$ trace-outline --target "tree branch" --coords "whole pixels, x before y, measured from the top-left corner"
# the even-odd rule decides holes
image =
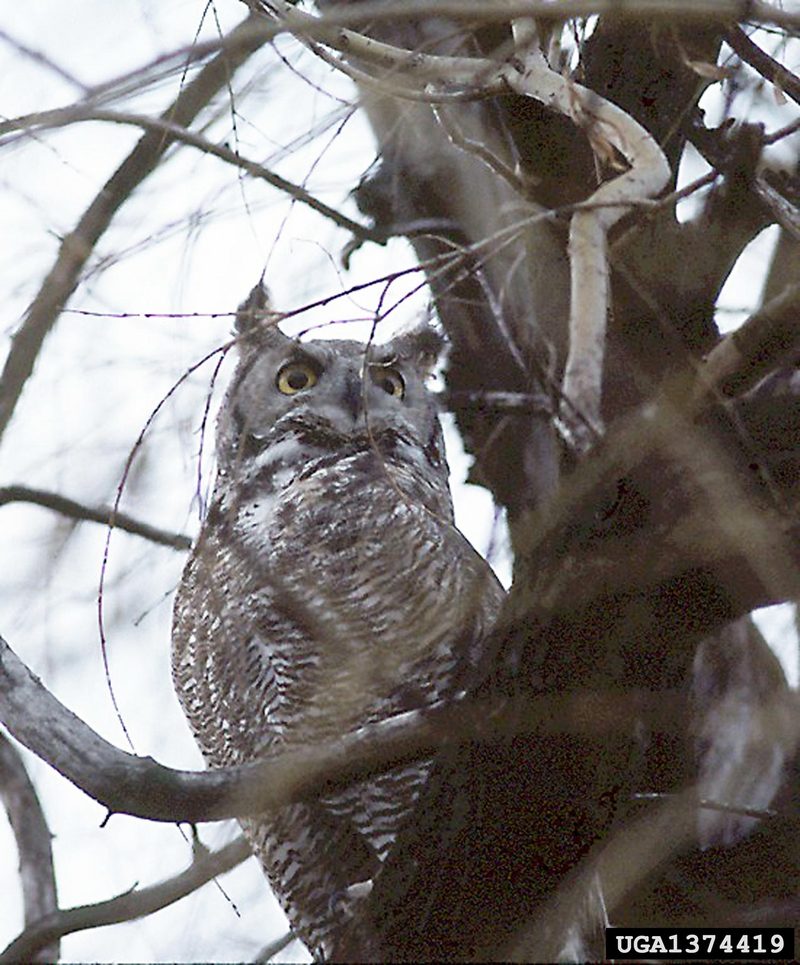
[[[25,930],[0,953],[0,964],[36,960],[53,961],[53,957],[37,959],[33,958],[49,945],[65,935],[80,931],[133,920],[147,916],[184,898],[217,876],[228,872],[251,856],[251,848],[242,835],[234,840],[215,852],[205,852],[195,858],[186,870],[155,885],[143,888],[135,888],[111,899],[92,904],[54,911],[26,924]]]
[[[273,958],[286,948],[291,942],[295,940],[295,935],[290,931],[270,942],[260,950],[254,961],[260,965],[261,962],[266,964],[271,962]]]
[[[75,104],[69,107],[40,112],[0,123],[0,133],[20,127],[42,129],[64,126],[82,121],[102,121],[139,127],[151,132],[160,132],[171,140],[191,146],[245,171],[254,178],[263,180],[292,198],[305,204],[361,240],[385,241],[385,235],[355,221],[315,197],[303,187],[288,180],[258,163],[248,159],[224,145],[217,144],[177,123],[172,119],[158,118],[127,112],[103,109],[90,105]]]
[[[27,311],[22,325],[16,332],[0,378],[0,440],[10,422],[24,386],[31,374],[45,338],[52,328],[62,308],[77,286],[84,266],[95,245],[108,227],[115,214],[138,186],[155,168],[174,138],[163,130],[155,129],[145,133],[131,152],[105,184],[81,217],[76,226],[62,241],[56,260]],[[263,32],[253,28],[257,25],[255,18],[248,18],[225,37],[223,49],[183,90],[162,116],[164,122],[187,126],[229,80],[231,75],[265,40]]]
[[[760,74],[771,82],[781,91],[800,104],[800,79],[777,61],[751,40],[738,25],[730,25],[725,32],[725,39],[738,56]]]
[[[57,909],[57,895],[50,832],[36,792],[28,776],[20,756],[11,743],[0,732],[0,799],[6,811],[17,844],[26,928],[33,922]],[[38,962],[57,961],[60,953],[58,935],[52,935],[38,945],[26,958]]]
[[[0,506],[18,502],[28,503],[46,508],[73,519],[89,521],[116,528],[147,539],[157,544],[167,546],[177,550],[187,550],[191,547],[192,539],[184,534],[169,532],[140,521],[125,513],[115,512],[112,507],[102,505],[94,507],[88,506],[58,494],[21,485],[0,486]]]
[[[504,22],[519,17],[553,18],[561,20],[594,15],[624,19],[658,19],[673,23],[677,16],[690,22],[713,20],[742,20],[788,26],[800,24],[800,14],[784,10],[771,3],[754,0],[560,0],[556,12],[550,0],[511,0],[499,5],[487,4],[482,0],[437,0],[435,16],[473,24],[483,22]],[[348,4],[347,8],[319,18],[321,31],[333,25],[342,26],[418,19],[431,14],[430,3],[425,0],[404,0],[402,4],[388,5],[382,0],[364,0]],[[270,0],[244,0],[252,9],[270,9]],[[283,29],[296,29],[291,25]]]
[[[800,350],[800,284],[795,283],[765,304],[735,331],[721,341],[708,356],[699,373],[699,380],[704,392],[712,390],[726,396],[742,395],[782,363],[791,365]]]
[[[587,208],[577,211],[571,219],[569,240],[570,280],[569,350],[563,375],[564,408],[561,414],[573,432],[578,450],[584,450],[602,430],[601,399],[607,316],[609,309],[609,272],[607,248],[607,233],[636,203],[659,194],[668,184],[671,172],[665,156],[656,140],[629,114],[591,90],[566,79],[548,65],[535,39],[526,50],[521,51],[522,63],[510,65],[504,74],[510,88],[523,95],[531,97],[572,119],[585,130],[596,154],[610,162],[615,149],[624,157],[629,169],[604,182],[587,198]]]
[[[605,693],[564,695],[530,703],[521,716],[518,708],[506,714],[492,703],[460,703],[401,714],[318,746],[289,749],[255,763],[200,772],[176,770],[123,751],[103,739],[55,698],[18,658],[0,636],[0,720],[21,743],[112,813],[124,813],[155,821],[199,823],[244,816],[342,788],[396,766],[432,755],[440,748],[464,739],[495,739],[501,733],[533,730],[544,733],[590,733],[595,735],[631,725],[631,714],[646,715],[656,729],[671,728],[670,719],[662,714],[663,701],[647,695]]]

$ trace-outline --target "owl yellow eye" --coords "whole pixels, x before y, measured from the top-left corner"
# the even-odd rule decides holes
[[[400,399],[404,397],[405,386],[403,378],[396,369],[386,366],[375,366],[370,369],[370,375],[374,384],[391,396]]]
[[[276,380],[277,387],[280,392],[287,395],[291,395],[314,386],[318,379],[317,374],[311,366],[303,362],[293,362],[286,365],[279,371]]]

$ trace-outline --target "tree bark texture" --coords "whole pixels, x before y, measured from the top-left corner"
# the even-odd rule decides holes
[[[776,216],[763,199],[756,174],[763,132],[752,127],[707,129],[697,105],[728,26],[710,20],[690,25],[606,18],[582,46],[576,79],[623,109],[657,138],[675,173],[687,142],[695,144],[721,173],[694,219],[680,224],[673,205],[624,219],[610,239],[612,298],[603,392],[607,437],[581,466],[560,442],[552,421],[568,340],[567,213],[608,173],[579,125],[517,94],[439,108],[360,88],[378,142],[379,164],[356,192],[362,210],[388,231],[407,235],[422,261],[461,246],[466,255],[452,272],[429,271],[436,310],[452,344],[445,377],[453,399],[509,390],[551,400],[551,412],[455,409],[459,426],[475,462],[472,473],[508,511],[516,560],[514,586],[473,691],[512,699],[614,686],[699,695],[693,704],[675,703],[677,735],[653,735],[644,725],[623,736],[529,735],[449,748],[441,754],[417,812],[375,886],[371,904],[381,960],[502,958],[519,953],[548,960],[564,952],[566,931],[538,931],[538,944],[519,952],[514,939],[613,834],[647,811],[638,792],[672,794],[690,786],[736,796],[722,769],[721,733],[778,764],[757,770],[763,786],[790,810],[797,808],[789,780],[796,739],[785,722],[790,702],[782,670],[746,615],[755,605],[797,598],[797,444],[798,399],[777,376],[743,398],[692,411],[683,398],[701,361],[721,341],[713,315],[718,294],[743,247]],[[702,811],[686,841],[676,832],[674,848],[608,910],[615,922],[692,923],[742,920],[749,901],[770,907],[798,892],[800,865],[775,858],[797,847],[795,823],[768,822],[747,837]],[[466,31],[443,16],[423,20],[375,23],[366,34],[404,49],[443,54],[512,56],[511,27],[494,22]],[[744,713],[770,707],[780,720],[762,740]],[[530,221],[500,252],[491,244],[522,211]],[[784,323],[795,331],[798,299],[790,292]],[[715,385],[718,396],[743,393],[749,385]],[[783,345],[783,365],[794,362],[794,336]],[[497,173],[515,170],[523,193]],[[729,832],[725,847],[705,844],[703,826],[715,842]],[[498,162],[491,167],[472,147],[477,143]],[[322,11],[347,7],[346,0],[325,0]]]

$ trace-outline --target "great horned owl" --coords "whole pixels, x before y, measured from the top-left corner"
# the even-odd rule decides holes
[[[206,760],[212,767],[245,762],[285,747],[328,739],[395,713],[432,704],[459,690],[504,596],[490,568],[455,527],[441,430],[434,401],[424,385],[441,346],[434,332],[423,328],[376,347],[352,341],[298,342],[252,318],[264,313],[265,295],[258,285],[236,319],[241,341],[239,362],[218,419],[216,487],[199,538],[185,570],[174,608],[173,673],[178,696]],[[345,928],[358,927],[358,911],[426,777],[429,768],[423,763],[389,769],[386,774],[342,791],[241,822],[296,933],[317,959],[337,958],[337,943]]]

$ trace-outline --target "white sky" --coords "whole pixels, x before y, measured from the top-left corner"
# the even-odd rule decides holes
[[[3,445],[0,484],[23,482],[92,503],[111,502],[129,451],[152,410],[191,364],[227,339],[231,318],[141,318],[136,313],[228,313],[245,296],[265,266],[275,305],[289,308],[412,263],[404,242],[362,248],[344,277],[339,254],[347,238],[319,216],[214,159],[185,148],[151,178],[117,217],[92,258],[93,272],[77,291],[50,338]],[[72,526],[43,509],[19,506],[0,509],[0,633],[68,706],[107,738],[124,747],[105,684],[96,619],[96,596],[105,535],[102,527]],[[225,109],[208,136],[228,142],[314,193],[358,218],[348,193],[375,154],[366,122],[357,114],[333,137],[347,107],[320,89],[347,101],[351,86],[286,39],[279,50],[299,68],[292,74],[267,50],[242,72],[255,89],[237,101],[236,133]],[[3,350],[53,258],[58,243],[138,137],[136,129],[85,123],[3,147],[0,176],[0,282],[4,307],[0,328]],[[200,758],[173,695],[169,674],[170,596],[179,578],[184,556],[115,532],[106,584],[105,613],[113,685],[137,751],[172,766],[200,767]],[[115,0],[112,17],[105,0],[28,0],[0,6],[0,32],[44,54],[87,86],[105,82],[193,39],[205,0]],[[258,867],[251,861],[221,881],[230,902],[212,885],[175,906],[139,922],[65,937],[64,959],[90,961],[249,960],[286,927]],[[186,865],[190,850],[176,829],[117,816],[101,831],[102,809],[38,761],[26,757],[53,831],[61,906],[92,902],[165,877]],[[161,410],[135,463],[121,508],[165,528],[196,533],[195,478],[198,431],[213,364],[188,380]],[[0,37],[0,118],[68,104],[80,95],[74,86]],[[0,817],[0,949],[19,931],[21,915],[13,838]],[[458,522],[484,553],[492,535],[492,502],[484,491],[457,485]],[[301,325],[368,318],[382,291],[376,287],[300,320]],[[157,90],[123,105],[130,110],[160,110],[176,95],[181,78],[172,75]],[[732,305],[743,308],[755,299],[749,274],[725,292]],[[216,8],[225,30],[242,18],[246,8],[236,0],[219,0]],[[395,324],[407,323],[426,307],[417,295],[396,312]],[[772,636],[794,643],[785,610],[771,618]],[[200,837],[213,846],[231,837],[232,826],[205,826]],[[463,480],[467,463],[449,432],[454,476]],[[304,145],[306,132],[328,126],[326,134]],[[415,275],[395,286],[398,295],[420,281]],[[351,338],[365,334],[366,327],[349,324]],[[206,442],[205,472],[210,468],[211,439]],[[300,70],[320,85],[316,90],[299,76]],[[210,20],[202,36],[215,35]]]

